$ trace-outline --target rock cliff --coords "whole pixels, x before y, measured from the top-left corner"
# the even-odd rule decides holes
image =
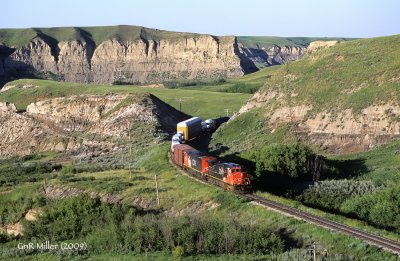
[[[318,145],[329,151],[341,153],[364,151],[385,143],[400,137],[400,77],[400,60],[392,58],[400,55],[399,43],[400,35],[358,40],[337,44],[337,41],[311,43],[304,57],[275,71],[260,90],[246,103],[229,123],[221,129],[220,134],[215,133],[215,139],[224,140],[223,133],[229,133],[233,149],[240,150],[249,144],[255,146],[260,144],[252,144],[252,140],[262,141],[269,134],[271,138],[274,134],[280,142],[300,140],[310,144]],[[250,116],[254,118],[253,123],[247,130],[245,126],[237,126],[241,122],[251,122]],[[247,142],[237,145],[232,140],[243,140]]]
[[[306,54],[310,54],[318,50],[331,47],[340,41],[314,41],[305,46],[291,45],[279,45],[275,44],[271,46],[262,46],[257,44],[252,47],[239,43],[239,47],[244,56],[248,58],[261,68],[276,65],[284,64],[291,61],[295,61],[299,59]]]
[[[299,46],[284,46],[274,45],[270,47],[257,46],[255,47],[248,47],[240,44],[240,49],[243,54],[252,61],[261,67],[266,67],[274,65],[278,65],[283,64],[289,61],[293,61],[298,60],[305,52],[306,54],[307,47]]]
[[[119,31],[110,34],[108,38],[97,39],[94,29],[75,28],[71,37],[60,37],[59,35],[72,29],[47,29],[34,29],[35,36],[26,43],[19,43],[21,46],[12,46],[12,42],[8,43],[0,44],[0,75],[12,77],[30,74],[42,77],[49,77],[71,82],[96,83],[154,83],[177,79],[187,79],[224,78],[241,76],[245,73],[258,70],[250,60],[240,52],[235,36],[218,36],[168,32],[144,28],[135,28],[116,27]],[[126,33],[125,37],[121,37],[121,29],[134,30]],[[58,30],[56,35],[53,30]],[[0,33],[0,41],[9,39],[1,39]]]
[[[356,152],[368,150],[378,145],[386,143],[396,138],[400,138],[400,104],[397,102],[392,102],[385,104],[374,104],[363,109],[358,114],[351,109],[347,109],[337,113],[332,113],[331,110],[321,111],[317,113],[313,112],[313,106],[309,104],[290,106],[277,105],[276,100],[284,101],[284,95],[263,93],[255,96],[240,110],[239,114],[257,108],[270,112],[266,114],[266,125],[271,133],[274,133],[281,124],[290,124],[292,132],[300,139],[310,143],[319,145],[324,149],[334,152]]]

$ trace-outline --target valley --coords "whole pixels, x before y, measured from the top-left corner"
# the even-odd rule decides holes
[[[316,215],[398,241],[400,224],[399,171],[400,156],[399,91],[400,60],[398,35],[366,39],[334,38],[222,36],[170,32],[133,26],[77,27],[0,30],[1,75],[6,82],[0,91],[0,230],[1,258],[19,260],[33,258],[44,260],[76,258],[90,260],[159,259],[172,258],[188,260],[306,260],[312,257],[306,246],[315,242],[319,243],[318,258],[323,258],[323,250],[327,249],[331,260],[397,260],[398,256],[354,238],[264,209],[249,201],[226,191],[197,182],[182,175],[169,163],[167,155],[177,123],[194,115],[204,119],[232,116],[207,139],[209,153],[245,167],[251,175],[255,194]],[[33,241],[86,242],[89,248],[73,252],[16,251],[16,243]],[[27,213],[39,213],[33,220]],[[18,233],[6,232],[17,226]]]

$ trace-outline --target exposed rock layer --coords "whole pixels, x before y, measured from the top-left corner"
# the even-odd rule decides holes
[[[39,34],[28,43],[19,48],[14,48],[0,45],[0,77],[23,76],[31,74],[39,76],[72,82],[117,83],[154,83],[177,79],[186,79],[223,78],[240,76],[247,72],[252,72],[257,70],[253,63],[242,54],[239,50],[235,36],[216,37],[209,35],[195,35],[191,37],[184,36],[173,39],[153,39],[142,36],[135,40],[129,41],[122,41],[116,38],[105,40],[97,45],[92,41],[81,39],[59,42],[42,34]]]
[[[119,95],[93,96],[73,96],[66,98],[56,98],[29,104],[25,113],[17,113],[15,105],[7,103],[0,103],[0,153],[0,157],[18,155],[25,155],[36,152],[47,151],[74,152],[74,156],[96,156],[113,151],[118,150],[121,145],[121,139],[125,139],[125,145],[128,134],[128,126],[133,131],[140,126],[140,130],[145,131],[144,136],[156,139],[159,131],[166,133],[173,130],[177,122],[183,120],[186,116],[151,95],[143,95],[135,96]]]
[[[252,61],[262,67],[266,67],[274,65],[278,65],[283,64],[289,61],[293,61],[298,60],[305,52],[306,54],[307,47],[299,46],[283,46],[275,45],[271,47],[265,48],[260,46],[255,48],[249,47],[243,46],[245,45],[240,45],[240,49],[243,54]]]
[[[329,111],[322,111],[315,113],[312,105],[304,104],[293,106],[278,106],[274,105],[273,101],[284,101],[284,94],[277,92],[258,92],[243,106],[239,112],[241,114],[253,109],[261,108],[265,111],[266,125],[273,133],[278,125],[282,123],[289,123],[299,138],[311,143],[320,145],[324,148],[334,152],[355,152],[368,150],[378,145],[383,144],[400,137],[400,104],[396,103],[380,104],[375,104],[362,109],[360,113],[356,113],[349,109],[342,111],[337,114],[333,114]]]
[[[328,48],[340,42],[338,41],[315,41],[306,46],[286,46],[274,45],[270,47],[265,47],[261,46],[251,47],[244,46],[243,44],[239,44],[240,50],[243,54],[246,57],[260,67],[266,67],[274,65],[278,65],[297,60],[306,54],[310,54],[320,49]]]

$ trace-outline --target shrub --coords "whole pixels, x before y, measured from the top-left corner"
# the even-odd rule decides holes
[[[322,178],[322,176],[327,176],[332,170],[328,168],[324,158],[314,153],[306,146],[298,143],[289,145],[277,144],[261,148],[250,153],[249,158],[255,162],[255,172],[258,185],[263,188],[270,186],[273,188],[277,188],[280,186],[288,186],[293,180],[318,180]]]
[[[298,199],[309,205],[321,207],[326,209],[335,210],[339,210],[340,206],[346,199],[357,196],[361,196],[365,194],[375,192],[378,188],[370,181],[363,181],[349,180],[345,179],[343,180],[333,180],[321,181],[317,182],[308,188]]]
[[[398,185],[386,189],[365,194],[354,198],[350,198],[342,204],[341,209],[344,212],[353,215],[370,223],[384,228],[393,229],[400,232],[400,186]]]
[[[18,161],[12,162],[14,161],[6,162],[1,162],[0,167],[0,185],[14,185],[19,184],[25,182],[35,182],[44,179],[44,177],[51,178],[55,175],[43,175],[60,169],[61,165],[43,162],[28,162],[22,163]]]
[[[184,255],[184,248],[181,246],[176,246],[172,253],[174,258],[179,259]]]
[[[24,238],[28,240],[38,239],[55,241],[70,240],[85,237],[91,252],[114,251],[133,251],[137,253],[146,253],[152,251],[167,251],[178,257],[185,255],[210,254],[214,255],[227,254],[253,254],[282,253],[284,242],[276,233],[269,228],[255,224],[251,225],[246,222],[232,218],[221,218],[211,215],[204,217],[164,217],[141,213],[131,206],[103,204],[98,199],[93,199],[85,196],[55,201],[51,207],[46,208],[45,214],[36,222],[24,222]]]
[[[162,84],[167,88],[173,89],[175,88],[190,87],[206,85],[220,85],[226,83],[226,79],[224,78],[216,78],[214,79],[208,79],[200,80],[202,79],[182,80],[174,80],[166,81]]]

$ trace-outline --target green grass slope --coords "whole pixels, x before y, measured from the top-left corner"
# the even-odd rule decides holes
[[[140,38],[156,40],[164,39],[172,41],[182,38],[189,37],[199,36],[199,34],[167,31],[136,26],[124,25],[119,25],[115,26],[80,27],[66,27],[44,28],[11,29],[0,29],[0,43],[10,46],[20,47],[26,44],[38,34],[43,34],[57,41],[82,40],[91,41],[98,45],[104,41],[115,38],[124,42],[129,41],[134,41]]]
[[[358,111],[374,103],[393,101],[398,101],[400,93],[400,81],[399,77],[400,71],[400,35],[376,38],[342,43],[328,49],[322,50],[286,66],[276,73],[276,77],[266,85],[262,91],[265,93],[275,89],[290,92],[298,96],[290,98],[293,104],[306,103],[313,105],[315,110],[335,108],[340,110],[349,108]]]
[[[330,48],[318,51],[299,60],[285,65],[276,70],[256,96],[266,96],[270,93],[277,92],[275,98],[269,99],[268,103],[254,99],[249,102],[262,107],[240,115],[214,135],[213,143],[223,143],[234,151],[239,151],[261,143],[259,142],[248,144],[250,141],[265,140],[268,134],[266,120],[277,107],[284,106],[311,105],[312,108],[305,117],[311,117],[318,112],[329,111],[333,116],[346,109],[352,109],[353,113],[360,113],[362,109],[375,104],[399,103],[400,97],[400,35],[359,40],[341,43]],[[291,136],[288,131],[287,135],[283,135],[276,141],[281,141]],[[241,123],[249,121],[249,116],[251,123],[243,124]],[[250,115],[257,114],[256,118]]]
[[[134,86],[128,86],[118,85],[118,86],[70,83],[59,82],[44,80],[23,79],[10,82],[5,87],[12,85],[19,86],[30,85],[35,87],[22,89],[18,88],[12,88],[6,91],[0,92],[0,101],[9,102],[16,104],[18,110],[25,110],[27,105],[36,101],[48,98],[69,96],[74,95],[118,93],[131,94],[147,92],[152,94],[179,110],[180,108],[180,98],[181,100],[181,110],[187,114],[197,116],[203,119],[218,117],[223,116],[225,108],[230,109],[230,112],[239,110],[243,103],[251,97],[251,94],[237,93],[226,93],[196,90],[176,89],[157,88]]]
[[[251,227],[263,227],[275,232],[286,245],[282,252],[271,253],[268,246],[262,243],[263,249],[258,253],[240,256],[232,254],[218,255],[210,251],[205,255],[201,252],[194,256],[187,244],[183,245],[187,256],[182,260],[306,260],[310,258],[306,253],[306,245],[315,241],[329,249],[329,255],[334,260],[396,260],[394,256],[375,247],[369,246],[359,240],[306,223],[254,205],[229,193],[210,186],[206,186],[179,174],[175,168],[168,163],[166,151],[168,144],[147,151],[141,165],[141,169],[134,172],[130,179],[128,169],[110,170],[99,172],[70,172],[64,168],[59,171],[42,171],[35,169],[31,172],[38,177],[34,182],[25,176],[21,177],[12,172],[0,169],[0,176],[6,174],[15,182],[15,186],[11,188],[0,182],[0,210],[6,224],[20,220],[29,209],[39,207],[46,213],[64,213],[68,211],[66,215],[57,215],[58,219],[47,218],[31,225],[26,222],[22,224],[28,228],[28,234],[19,239],[3,236],[0,245],[0,259],[9,260],[25,260],[29,259],[44,260],[54,260],[54,258],[69,258],[93,260],[108,260],[110,253],[119,258],[143,260],[164,260],[173,258],[173,251],[169,250],[155,252],[158,248],[141,249],[149,244],[156,247],[159,242],[153,239],[159,233],[154,233],[153,226],[160,219],[164,225],[162,233],[173,224],[179,239],[192,235],[192,227],[182,230],[182,224],[197,207],[204,210],[194,215],[201,224],[204,220],[223,220],[225,225],[235,219],[235,224],[245,224]],[[73,208],[63,208],[71,204],[72,199],[62,199],[52,200],[43,198],[40,194],[43,188],[43,180],[47,178],[47,185],[61,187],[84,189],[88,191],[112,192],[121,197],[122,203],[129,204],[139,198],[145,201],[156,202],[154,175],[158,175],[160,203],[159,209],[174,212],[181,212],[182,217],[164,216],[155,212],[143,213],[145,224],[141,219],[131,218],[136,211],[126,213],[122,211],[128,206],[123,204],[114,206],[114,212],[108,214],[109,205],[98,205],[94,212],[92,208],[97,206],[86,200],[84,206],[77,205]],[[34,234],[38,241],[50,240],[46,231],[49,227],[52,232],[51,240],[56,243],[69,242],[86,242],[89,250],[81,252],[46,252],[13,251],[17,243],[31,241],[32,231],[42,232]],[[215,233],[219,230],[219,226],[213,226],[208,229],[211,242],[219,242],[220,238]],[[140,247],[120,249],[127,242],[136,242]],[[229,235],[237,238],[234,227],[229,227],[229,234],[223,234],[225,241]],[[10,159],[0,163],[6,166],[13,165],[19,159]],[[130,224],[131,229],[128,234],[118,233],[125,231],[126,224]],[[37,160],[25,158],[25,165]],[[246,230],[255,239],[259,234]],[[269,242],[270,237],[264,237],[264,242]],[[141,244],[144,237],[146,244]],[[60,233],[53,229],[58,227]],[[121,236],[130,234],[129,238]],[[173,250],[177,244],[171,246]],[[81,212],[81,207],[86,210]],[[123,215],[111,215],[117,213]],[[68,234],[75,231],[73,235]],[[64,225],[60,226],[61,221]]]
[[[83,39],[92,41],[97,45],[106,40],[115,38],[124,42],[129,41],[134,41],[140,38],[156,40],[163,39],[173,41],[182,38],[199,36],[200,34],[185,32],[177,32],[148,28],[140,26],[124,25],[117,25],[115,26],[72,27],[35,28],[13,29],[0,29],[0,43],[10,46],[20,47],[26,44],[38,34],[43,34],[57,41],[81,40]],[[339,37],[335,38],[327,37],[288,37],[266,36],[238,36],[238,42],[247,47],[270,47],[274,45],[301,46],[308,46],[309,42],[321,40],[324,41],[332,40],[347,41],[353,38],[343,38]],[[222,36],[219,40],[223,40]]]
[[[238,43],[242,43],[245,47],[254,48],[261,48],[263,47],[268,48],[277,45],[282,46],[307,47],[311,42],[316,41],[329,41],[333,40],[342,41],[347,41],[355,39],[353,38],[331,37],[289,37],[267,36],[237,36]]]
[[[255,168],[262,169],[264,164],[268,167],[285,161],[287,154],[282,153],[279,159],[272,157],[260,160],[251,156],[253,151],[261,155],[266,151],[274,151],[279,154],[283,144],[293,144],[299,141],[296,134],[299,129],[296,121],[276,125],[273,132],[270,127],[270,118],[276,109],[304,105],[312,106],[311,110],[305,115],[305,119],[311,118],[318,113],[328,112],[334,119],[344,110],[349,109],[356,115],[361,117],[362,109],[374,105],[398,105],[400,100],[400,35],[360,40],[342,43],[328,49],[320,50],[297,61],[283,66],[278,69],[249,103],[256,107],[238,116],[223,126],[213,135],[211,147],[225,154],[232,154],[238,159],[243,158],[250,167],[253,163]],[[299,180],[286,187],[288,196],[305,204],[332,213],[354,217],[368,224],[398,233],[400,218],[398,209],[399,175],[399,140],[395,140],[387,144],[379,146],[367,152],[347,155],[330,155],[319,147],[314,148],[317,153],[322,155],[335,171],[318,183],[314,183],[315,180],[307,180],[308,184],[304,184]],[[398,115],[393,115],[393,124],[399,124]],[[362,191],[368,184],[372,185],[368,192]],[[267,180],[268,170],[262,174]],[[292,161],[295,166],[300,161]],[[267,169],[274,173],[275,168]]]
[[[274,66],[265,68],[253,73],[247,74],[243,76],[236,78],[226,79],[221,83],[217,80],[206,82],[208,81],[187,81],[167,82],[166,85],[171,84],[179,85],[175,88],[187,89],[200,90],[221,92],[232,93],[250,93],[252,94],[259,90],[265,83],[273,74],[281,66]]]

